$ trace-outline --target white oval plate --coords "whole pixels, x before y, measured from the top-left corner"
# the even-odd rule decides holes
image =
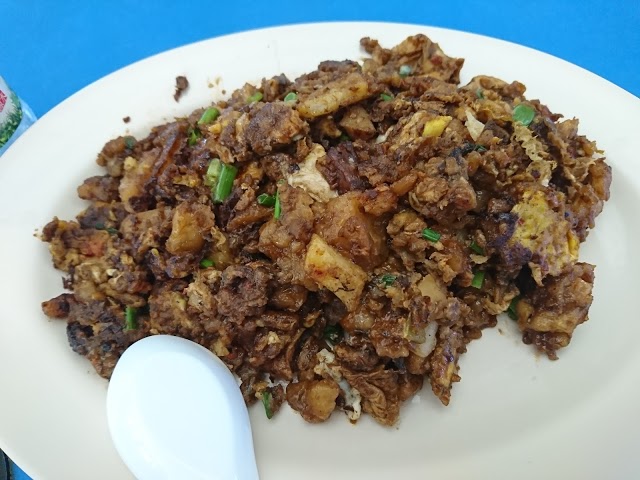
[[[579,327],[569,348],[562,350],[556,363],[536,356],[530,347],[523,345],[513,324],[505,320],[472,344],[461,362],[462,382],[454,386],[451,406],[442,408],[427,388],[403,408],[399,426],[385,429],[366,417],[353,427],[340,412],[324,425],[309,425],[287,407],[268,422],[260,406],[250,409],[258,463],[263,480],[332,478],[351,479],[421,478],[444,479],[633,478],[640,470],[640,408],[639,312],[635,305],[640,264],[638,253],[640,189],[637,146],[640,100],[618,87],[574,65],[531,49],[478,35],[421,26],[378,23],[337,23],[289,26],[230,35],[179,48],[129,66],[83,89],[47,114],[0,159],[0,268],[0,446],[35,479],[130,479],[110,442],[105,415],[106,382],[97,376],[87,361],[70,351],[62,321],[48,321],[40,311],[40,302],[62,292],[61,274],[53,269],[46,247],[32,235],[55,215],[70,219],[84,206],[74,192],[83,179],[100,171],[93,161],[106,140],[129,131],[136,136],[146,135],[150,126],[190,112],[244,83],[283,72],[293,78],[327,59],[360,59],[359,38],[370,35],[389,47],[417,31],[427,33],[450,55],[466,58],[461,83],[481,73],[526,83],[529,98],[539,98],[554,111],[581,118],[581,133],[597,140],[614,169],[612,197],[582,249],[580,258],[597,264],[594,297],[589,323]],[[178,104],[172,98],[176,75],[186,75],[192,87]],[[131,123],[125,125],[121,118],[130,115]]]

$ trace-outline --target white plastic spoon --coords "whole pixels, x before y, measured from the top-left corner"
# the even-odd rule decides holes
[[[166,335],[157,335],[140,340],[126,350],[116,365],[110,381],[107,397],[107,416],[112,439],[123,461],[138,480],[258,480],[248,413],[235,378],[221,360],[205,348],[189,340]]]

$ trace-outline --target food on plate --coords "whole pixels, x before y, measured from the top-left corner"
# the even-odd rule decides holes
[[[184,76],[177,76],[176,79],[175,92],[173,96],[174,99],[177,103],[186,91],[188,89],[189,85],[188,79]]]
[[[340,409],[355,423],[364,411],[385,426],[397,422],[401,404],[427,384],[445,406],[449,403],[453,384],[460,380],[458,362],[468,343],[481,337],[483,329],[496,326],[496,316],[505,312],[516,321],[525,341],[555,360],[559,349],[568,345],[576,327],[588,318],[595,267],[579,261],[578,252],[610,194],[611,170],[594,143],[578,133],[578,119],[564,119],[537,100],[526,99],[524,84],[481,75],[458,87],[463,60],[449,57],[425,35],[413,35],[389,50],[367,37],[360,43],[370,56],[363,61],[323,61],[316,70],[291,81],[284,74],[236,90],[228,99],[151,130],[147,138],[119,137],[108,142],[96,158],[105,174],[86,179],[77,193],[90,204],[73,222],[55,218],[42,230],[56,267],[66,273],[64,284],[69,291],[42,304],[48,317],[66,319],[69,342],[74,351],[88,358],[100,375],[108,379],[120,355],[130,344],[148,335],[169,334],[188,338],[215,352],[238,376],[246,403],[261,401],[269,418],[286,402],[308,422],[323,422]]]

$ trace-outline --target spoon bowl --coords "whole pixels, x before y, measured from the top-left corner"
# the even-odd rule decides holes
[[[142,339],[128,348],[117,363],[110,381],[107,397],[107,412],[109,429],[117,451],[129,469],[138,480],[182,479],[187,480],[257,480],[258,477],[248,413],[235,377],[218,357],[200,345],[182,338],[165,335],[157,335]]]

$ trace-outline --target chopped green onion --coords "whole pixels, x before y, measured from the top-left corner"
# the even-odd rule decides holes
[[[342,328],[339,324],[334,325],[327,325],[323,332],[323,339],[327,342],[333,345],[337,344],[343,336],[344,332]]]
[[[425,228],[422,232],[422,237],[434,243],[439,241],[441,237],[441,234],[431,229],[427,228]]]
[[[384,274],[379,278],[379,282],[385,286],[385,287],[389,287],[390,286],[394,283],[397,278],[397,276],[392,274]]]
[[[381,100],[386,101],[391,101],[394,97],[391,95],[386,93],[382,93],[380,96]]]
[[[477,98],[479,99],[483,99],[485,98],[483,92],[484,91],[480,88],[478,88],[475,93]]]
[[[197,143],[198,139],[202,136],[199,130],[197,128],[195,129],[190,129],[188,133],[189,137],[188,138],[188,142],[187,142],[189,146],[193,146]]]
[[[485,271],[477,271],[474,275],[473,280],[472,278],[471,286],[478,289],[481,289],[483,285],[485,275]]]
[[[213,107],[206,109],[198,121],[198,125],[209,124],[213,122],[219,115],[220,113],[218,109],[214,107]]]
[[[237,174],[237,169],[235,166],[222,163],[222,167],[220,173],[217,183],[213,192],[213,199],[214,203],[221,203],[230,195],[233,185],[234,180]]]
[[[263,99],[263,93],[259,91],[247,98],[247,103],[252,103],[257,102]]]
[[[125,309],[125,331],[133,330],[137,329],[137,308],[127,306]]]
[[[474,148],[474,150],[480,153],[486,152],[487,150],[487,148],[485,146],[481,145],[476,145]]]
[[[284,102],[287,103],[292,103],[296,101],[297,101],[298,95],[294,92],[289,92],[284,98]]]
[[[272,404],[272,396],[270,392],[265,390],[261,394],[261,398],[265,411],[266,416],[269,420],[273,417]]]
[[[405,77],[406,77],[412,73],[412,67],[408,65],[402,65],[399,69],[399,75],[404,78]]]
[[[207,258],[203,259],[202,259],[199,264],[201,268],[209,268],[214,266],[215,264],[216,263],[212,260]]]
[[[518,317],[516,308],[518,303],[520,299],[520,296],[515,296],[512,300],[507,310],[507,313],[509,317],[513,320],[518,320]]]
[[[100,230],[104,230],[113,235],[114,234],[118,233],[118,229],[117,229],[113,227],[105,227],[104,223],[97,223],[94,227],[95,229]]]
[[[473,241],[470,246],[470,249],[474,252],[479,255],[484,255],[484,250],[474,241]]]
[[[271,207],[275,205],[276,197],[273,195],[271,195],[264,193],[257,197],[258,204],[263,205],[261,206]]]
[[[535,110],[531,107],[527,105],[523,104],[518,104],[513,110],[512,116],[514,121],[518,122],[525,126],[529,126],[533,120],[535,116]]]
[[[213,158],[210,162],[205,175],[204,182],[206,186],[210,186],[216,185],[222,169],[222,162],[217,158]]]
[[[279,195],[279,191],[277,189],[274,202],[274,217],[276,220],[280,218],[281,214],[281,204]]]
[[[338,142],[342,143],[343,142],[349,141],[351,140],[349,136],[347,134],[343,133],[343,135],[342,133],[338,139]]]
[[[136,141],[136,139],[132,136],[127,136],[123,138],[125,139],[124,140],[126,148],[130,149],[134,148]]]

